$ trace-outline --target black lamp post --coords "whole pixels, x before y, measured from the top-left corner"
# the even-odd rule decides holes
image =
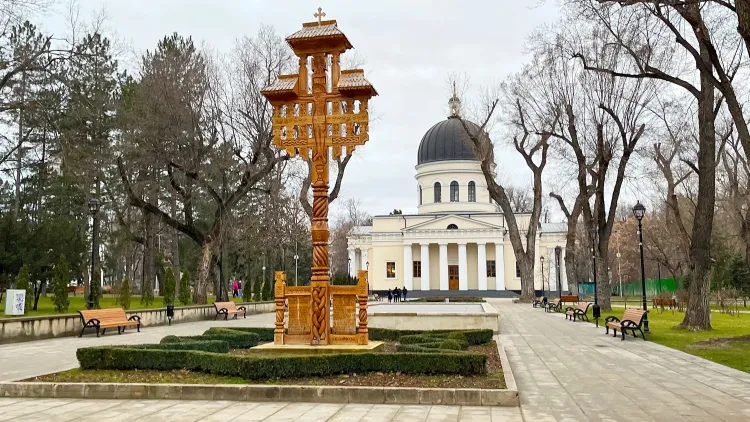
[[[371,295],[372,292],[371,291],[369,281],[369,261],[367,261],[366,264],[367,278],[368,292],[368,296]]]
[[[596,243],[598,231],[596,227],[592,227],[590,230],[590,235],[592,243],[592,255],[593,271],[594,293],[594,297],[595,301],[592,310],[593,316],[596,321],[596,325],[598,328],[598,320],[601,314],[600,307],[598,303],[598,293],[597,276],[596,253]]]
[[[352,278],[351,273],[351,260],[352,259],[348,258],[348,266],[347,273],[350,278]]]
[[[643,245],[643,237],[642,220],[645,215],[646,209],[644,205],[637,201],[637,204],[634,206],[633,211],[634,215],[638,221],[639,246],[640,252],[641,275],[642,281],[642,301],[643,309],[646,313],[643,320],[644,326],[644,332],[649,332],[648,315],[645,275],[645,267]]]
[[[87,302],[87,309],[93,309],[95,303],[94,298],[94,293],[93,284],[95,281],[96,272],[95,271],[97,263],[98,253],[97,254],[98,244],[98,212],[100,208],[100,201],[95,198],[91,198],[88,203],[89,211],[92,216],[92,248],[91,269],[91,273],[89,287],[89,296]],[[96,282],[100,282],[98,279]]]
[[[561,298],[562,294],[561,275],[561,247],[556,245],[555,250],[555,267],[556,281],[558,294],[558,298]]]
[[[540,256],[541,272],[541,280],[543,297],[546,297],[546,293],[544,279],[544,256]]]

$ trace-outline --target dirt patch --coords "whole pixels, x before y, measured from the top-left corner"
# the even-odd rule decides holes
[[[725,337],[715,338],[694,343],[687,346],[689,348],[714,348],[712,349],[728,348],[733,346],[737,344],[750,344],[750,335],[744,335],[746,336],[730,337]]]

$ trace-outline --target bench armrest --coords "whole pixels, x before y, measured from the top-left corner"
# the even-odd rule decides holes
[[[621,322],[620,320],[621,327],[626,328],[636,328],[640,326],[641,325],[631,320],[622,320]]]
[[[228,312],[227,308],[217,308],[217,313],[221,314],[222,313],[226,313]]]
[[[577,309],[578,308],[572,307],[566,307],[565,311],[567,312],[569,311],[573,311]]]
[[[134,315],[130,317],[129,316],[128,321],[130,321],[135,320],[139,322],[139,324],[141,320],[140,316],[136,315]]]
[[[247,312],[246,311],[246,307],[244,306],[239,306],[241,307],[237,307],[238,312],[240,310]]]
[[[607,316],[605,320],[606,323],[611,322],[620,322],[620,319],[615,316]]]
[[[96,318],[92,318],[85,322],[85,325],[88,326],[95,326],[100,324],[100,320]]]

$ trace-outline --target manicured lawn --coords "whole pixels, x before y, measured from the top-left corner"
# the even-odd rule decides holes
[[[657,310],[649,310],[649,326],[651,333],[646,335],[647,340],[691,354],[746,372],[750,372],[750,314],[740,314],[739,318],[716,312],[712,313],[712,331],[696,332],[673,328],[683,321],[684,313],[675,311],[673,316],[671,311],[667,310],[661,313]],[[614,315],[621,319],[624,309],[615,308],[613,312],[603,312],[600,321],[600,327],[603,327],[605,318],[610,315]],[[708,343],[695,344],[713,339],[725,339],[741,336],[748,336],[743,339],[737,339],[733,341],[716,341]],[[594,324],[594,321],[589,311],[589,317]],[[603,336],[605,328],[601,328]]]
[[[32,310],[25,315],[26,316],[62,315],[56,312],[50,295],[45,297],[40,297],[37,309],[36,311]],[[154,301],[151,305],[145,306],[140,303],[140,296],[133,296],[131,299],[130,310],[161,308],[165,308],[163,297],[155,297]],[[78,296],[70,296],[70,305],[66,314],[75,314],[79,310],[87,309],[84,296],[80,295]],[[100,299],[100,304],[101,308],[112,308],[119,307],[114,296],[105,296]],[[6,296],[0,302],[0,318],[14,318],[11,316],[5,316],[4,313]],[[212,304],[216,299],[210,296],[207,303]],[[236,302],[242,302],[241,298],[233,298],[232,300]],[[179,302],[175,307],[180,307]]]

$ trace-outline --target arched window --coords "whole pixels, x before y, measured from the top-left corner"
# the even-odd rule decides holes
[[[418,186],[419,204],[421,207],[422,203],[422,189],[421,185],[419,186]]]
[[[450,224],[447,226],[447,230],[458,230],[458,226],[455,224]]]
[[[450,202],[459,202],[459,185],[457,181],[454,181],[450,183]]]
[[[471,202],[476,202],[476,186],[474,181],[470,181],[468,185],[468,201]]]
[[[441,201],[441,185],[439,182],[435,182],[434,185],[434,203],[440,203]]]

